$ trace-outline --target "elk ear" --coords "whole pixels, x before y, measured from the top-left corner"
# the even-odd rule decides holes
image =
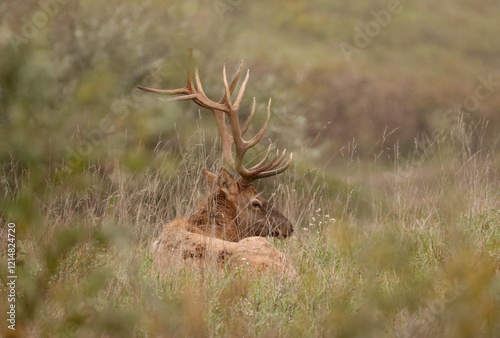
[[[205,169],[202,170],[202,175],[209,189],[212,190],[216,187],[217,183],[217,179],[218,179],[217,175],[214,174]]]
[[[237,183],[234,179],[231,174],[226,168],[222,167],[219,172],[218,181],[217,179],[217,184],[220,190],[230,199],[231,196],[236,196],[238,191],[238,188]]]

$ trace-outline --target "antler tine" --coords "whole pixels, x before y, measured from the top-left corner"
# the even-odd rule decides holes
[[[249,115],[243,126],[241,134],[244,136],[248,129],[251,121],[255,113],[256,101],[254,96],[253,101],[250,114]]]
[[[199,73],[198,67],[196,65],[195,70],[195,79],[197,91],[198,93],[202,93],[205,97],[204,93],[200,78]]]
[[[230,91],[231,95],[232,94],[235,88],[241,74],[242,69],[243,65],[243,61],[241,61],[239,68],[237,72],[233,78],[229,87]]]
[[[281,173],[285,171],[290,165],[292,161],[293,155],[293,153],[291,153],[289,158],[286,164],[281,167],[281,168],[274,170],[265,171],[258,174],[252,179],[258,179],[273,176]]]
[[[201,80],[200,80],[198,67],[195,67],[195,73],[196,91],[196,95],[197,95],[194,99],[196,103],[203,107],[208,109],[212,109],[223,110],[224,106],[217,102],[215,102],[209,99],[208,98],[205,93],[202,86]]]
[[[228,106],[232,106],[231,99],[231,94],[232,92],[228,84],[227,80],[226,71],[226,67],[224,63],[223,70],[223,80],[225,92],[225,96],[224,99]]]
[[[141,86],[137,86],[137,88],[144,91],[163,95],[190,94],[190,96],[194,95],[196,92],[192,81],[191,70],[191,65],[193,61],[193,51],[194,50],[190,49],[186,74],[187,79],[186,84],[183,88],[174,89],[170,90],[166,89],[156,89],[148,87]],[[184,99],[178,98],[173,98],[167,101],[174,101],[189,100],[195,97],[187,97],[186,96],[182,98]]]
[[[187,78],[186,87],[189,91],[193,93],[196,92],[192,79],[192,73],[191,73],[193,61],[193,49],[190,49],[187,68],[186,73]],[[197,65],[196,68],[197,70]]]
[[[264,165],[264,164],[267,160],[270,154],[271,149],[272,147],[272,143],[270,143],[267,150],[265,155],[259,163],[249,169],[249,171],[253,171],[258,168]]]
[[[161,89],[156,89],[148,87],[141,86],[137,86],[138,89],[149,92],[159,94],[168,94],[172,95],[179,94],[191,94],[186,85],[185,87],[171,90]]]
[[[171,89],[157,89],[140,86],[138,88],[145,91],[157,94],[180,95],[168,99],[168,101],[183,101],[192,100],[200,106],[208,109],[213,112],[222,142],[222,149],[225,162],[232,167],[239,173],[244,184],[249,184],[256,179],[276,175],[286,170],[290,165],[293,155],[291,153],[288,160],[283,166],[279,167],[286,158],[286,149],[280,154],[278,149],[275,156],[268,162],[273,144],[270,144],[263,158],[255,165],[247,170],[243,165],[243,158],[247,151],[261,140],[269,124],[271,111],[271,98],[268,103],[266,120],[258,132],[248,141],[244,140],[243,136],[247,131],[255,113],[256,103],[254,97],[250,113],[242,127],[239,122],[239,111],[249,78],[249,70],[239,89],[237,97],[232,104],[231,97],[241,75],[243,64],[242,61],[230,84],[228,84],[225,64],[223,69],[224,96],[217,102],[210,100],[205,93],[200,79],[198,67],[194,68],[194,83],[191,74],[192,52],[191,50],[187,75],[187,82],[183,88]],[[234,143],[237,152],[233,158],[231,149]],[[226,122],[226,114],[229,120],[229,126]]]
[[[277,149],[276,156],[270,162],[265,165],[262,165],[258,167],[252,168],[256,173],[260,172],[269,171],[274,169],[279,166],[284,159],[286,154],[286,148],[279,157],[279,152]]]
[[[266,120],[264,124],[256,135],[249,141],[248,141],[246,145],[247,149],[254,146],[255,145],[260,141],[263,135],[267,128],[270,118],[270,112],[271,102],[271,98],[270,98],[268,103],[267,110],[267,115]]]
[[[234,103],[234,109],[238,111],[240,107],[241,102],[243,98],[244,93],[246,88],[247,83],[249,79],[249,70],[247,70],[247,74],[241,86],[236,99]]]

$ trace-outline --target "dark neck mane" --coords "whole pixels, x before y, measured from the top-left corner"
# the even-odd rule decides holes
[[[197,233],[201,233],[208,236],[230,241],[237,241],[240,239],[238,233],[235,222],[236,214],[236,208],[230,204],[225,195],[218,192],[210,194],[199,206],[193,215],[189,219],[189,223],[193,226],[189,230]]]

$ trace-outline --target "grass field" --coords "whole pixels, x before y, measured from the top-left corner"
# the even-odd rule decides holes
[[[499,4],[493,1],[400,1],[400,7],[362,49],[356,42],[357,31],[376,28],[376,16],[390,8],[390,1],[314,2],[173,1],[45,1],[7,2],[0,4],[0,250],[1,337],[499,337],[500,326],[500,114],[498,43]],[[251,277],[239,270],[227,269],[221,274],[212,264],[173,266],[160,274],[153,270],[149,247],[167,221],[191,214],[206,193],[201,169],[217,170],[221,163],[220,145],[212,118],[191,104],[161,102],[134,89],[138,84],[169,88],[183,86],[188,48],[193,48],[207,94],[216,99],[222,92],[221,70],[224,62],[232,73],[242,58],[252,73],[246,96],[257,96],[258,110],[251,131],[259,130],[268,97],[274,98],[271,123],[265,137],[294,152],[294,164],[285,174],[258,182],[258,187],[294,225],[296,235],[286,240],[268,239],[291,259],[300,277],[294,280],[270,273]],[[15,331],[8,328],[9,294],[9,225],[13,222],[16,230]],[[349,60],[339,47],[343,42],[360,49]],[[245,98],[243,110],[249,110],[251,99]],[[248,154],[256,157],[267,144]]]
[[[295,225],[297,232],[291,239],[271,241],[290,257],[299,273],[299,281],[269,274],[251,278],[239,271],[227,270],[222,277],[214,266],[174,266],[161,276],[154,272],[148,247],[166,219],[191,211],[203,193],[199,169],[207,164],[196,161],[195,149],[186,152],[175,172],[166,180],[160,169],[148,169],[141,173],[124,173],[117,164],[110,175],[104,175],[94,167],[82,172],[88,184],[77,191],[63,179],[46,183],[45,193],[40,200],[24,189],[15,163],[4,166],[3,182],[18,182],[22,187],[10,187],[15,198],[9,206],[22,236],[18,243],[18,331],[29,336],[309,336],[403,336],[495,337],[499,331],[500,298],[500,222],[498,178],[498,161],[488,149],[478,145],[479,151],[471,152],[470,133],[459,127],[454,135],[447,135],[440,142],[420,147],[411,159],[396,158],[391,168],[382,168],[376,163],[345,162],[346,183],[331,183],[317,169],[302,173],[296,170],[281,178],[271,190],[275,192],[274,200]],[[162,155],[157,154],[153,161],[162,161]],[[6,239],[6,230],[3,226],[1,236]],[[117,162],[124,160],[123,154],[117,157]]]

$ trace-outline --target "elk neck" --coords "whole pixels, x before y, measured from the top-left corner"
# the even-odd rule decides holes
[[[224,194],[219,191],[211,193],[198,207],[194,214],[189,218],[189,222],[192,226],[191,231],[229,241],[238,241],[240,240],[235,222],[236,220],[237,210],[235,205],[228,200]]]

